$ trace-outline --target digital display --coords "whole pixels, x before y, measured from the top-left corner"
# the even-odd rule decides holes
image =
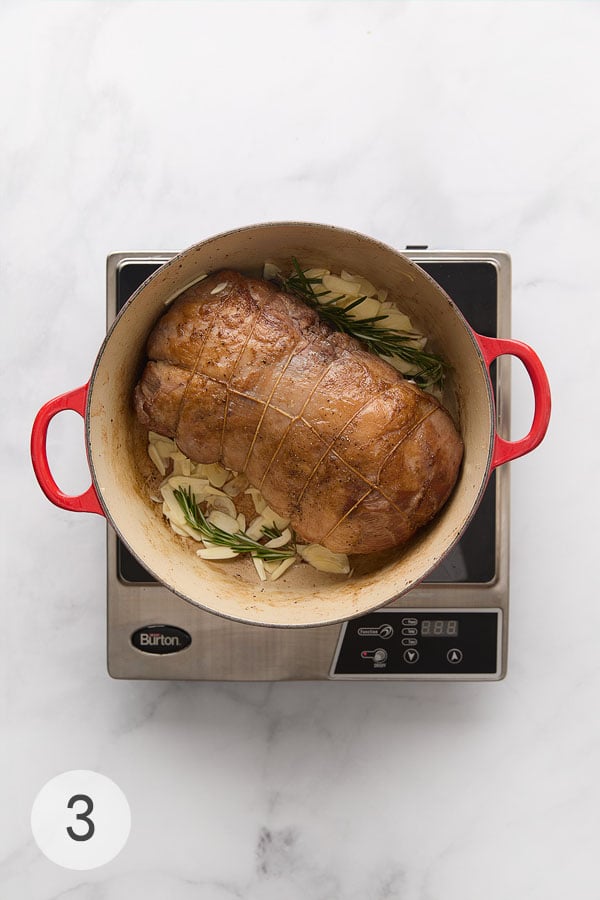
[[[458,620],[438,619],[424,619],[421,623],[421,637],[454,637],[458,636],[459,626]]]

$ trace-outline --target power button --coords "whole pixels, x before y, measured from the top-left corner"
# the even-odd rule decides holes
[[[383,648],[378,648],[374,650],[363,650],[360,656],[364,659],[368,659],[372,660],[374,667],[379,668],[384,667],[388,658],[388,652]]]

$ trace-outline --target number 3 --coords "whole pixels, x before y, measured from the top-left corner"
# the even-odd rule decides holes
[[[71,810],[76,803],[80,801],[86,804],[85,812],[76,813],[76,819],[80,820],[86,823],[88,830],[84,833],[76,833],[70,825],[66,829],[68,834],[74,841],[87,841],[92,837],[95,831],[95,827],[94,822],[88,817],[93,809],[93,802],[90,797],[84,794],[77,794],[72,796],[68,802],[67,807]]]

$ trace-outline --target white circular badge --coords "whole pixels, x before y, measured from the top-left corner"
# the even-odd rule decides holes
[[[39,792],[33,804],[31,815],[31,827],[35,841],[46,857],[56,864],[69,869],[84,870],[96,868],[112,860],[123,848],[130,834],[131,816],[128,802],[122,791],[110,778],[90,770],[73,770],[61,774],[48,781]]]

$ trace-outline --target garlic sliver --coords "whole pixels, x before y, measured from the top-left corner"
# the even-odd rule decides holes
[[[171,521],[169,523],[171,528],[177,535],[185,537],[188,537],[188,535],[185,530],[184,530],[176,525]]]
[[[297,547],[298,552],[304,560],[319,571],[340,574],[349,574],[350,568],[348,557],[344,554],[335,553],[318,544],[310,544],[308,545],[301,545]]]
[[[236,518],[233,517],[216,509],[215,509],[209,513],[208,519],[209,523],[222,530],[230,534],[234,534],[239,532],[239,525]]]
[[[266,542],[265,546],[270,548],[277,549],[284,546],[291,541],[292,536],[289,528],[285,528],[280,536],[272,539]]]
[[[210,496],[225,496],[222,492],[212,486],[206,478],[201,478],[194,476],[175,475],[168,478],[167,484],[174,489],[186,490],[191,489],[197,500],[203,500]]]
[[[186,524],[182,529],[185,535],[199,542],[203,540],[201,533],[197,531],[188,524]]]
[[[379,315],[380,311],[380,305],[379,301],[372,298],[367,298],[351,310],[350,310],[349,315],[359,320]],[[382,324],[385,324],[385,320],[382,320]]]
[[[210,484],[217,488],[221,488],[229,479],[231,473],[225,468],[217,463],[212,464],[196,464],[195,468],[196,474],[208,480]]]
[[[163,439],[152,442],[158,452],[165,461],[170,458],[171,454],[180,452],[174,442],[164,439]]]
[[[207,466],[206,476],[212,485],[218,488],[220,488],[226,483],[230,476],[229,471],[225,468],[217,463]]]
[[[388,362],[396,369],[404,375],[415,375],[418,371],[418,367],[417,367],[411,363],[397,357],[386,357],[386,361]]]
[[[360,295],[363,295],[369,298],[374,297],[377,292],[375,286],[371,284],[368,280],[360,278],[359,280],[360,288]]]
[[[275,527],[282,530],[288,526],[291,521],[287,518],[283,517],[278,514],[267,505],[263,510],[261,514],[264,520],[263,524],[264,524],[268,527]]]
[[[212,494],[207,496],[206,501],[208,508],[218,510],[236,519],[237,513],[235,505],[229,497],[218,494]]]
[[[243,472],[224,484],[223,490],[228,496],[233,497],[237,496],[248,487],[249,482],[247,477]]]
[[[357,297],[360,293],[360,283],[348,281],[334,275],[327,275],[322,278],[324,288],[335,294],[349,294]]]
[[[166,476],[166,467],[164,461],[160,455],[155,445],[156,444],[148,443],[148,455],[161,475],[162,476]]]
[[[391,309],[388,311],[385,307],[380,309],[380,314],[386,314],[386,318],[381,320],[381,326],[402,332],[412,333],[413,329],[412,324],[408,316],[407,316],[396,309]]]
[[[262,515],[259,515],[251,522],[245,533],[251,539],[256,541],[263,537],[262,527],[266,524],[266,521]]]
[[[211,546],[206,548],[200,549],[196,551],[197,556],[209,560],[216,560],[229,559],[238,556],[238,554],[230,548],[224,547]]]
[[[252,496],[252,497],[256,512],[260,515],[267,506],[267,502],[259,491],[256,488],[250,487],[243,492]]]
[[[170,438],[157,432],[150,430],[148,433],[148,438],[149,442],[155,444],[159,444],[163,443],[169,446],[169,452],[173,451],[178,449],[174,441]]]
[[[173,461],[173,475],[191,476],[191,461],[182,454],[171,454],[171,458]]]
[[[280,564],[271,574],[271,579],[276,580],[282,575],[297,561],[297,557],[295,556],[288,559],[284,559]]]
[[[163,500],[163,514],[173,523],[182,528],[187,524],[185,517],[181,508],[174,495],[173,489],[169,484],[164,484],[160,489]]]
[[[269,262],[265,262],[263,269],[263,278],[266,280],[271,280],[280,274],[281,272],[280,268],[276,264]]]
[[[261,581],[266,581],[267,577],[262,559],[254,556],[251,556],[252,560]]]

